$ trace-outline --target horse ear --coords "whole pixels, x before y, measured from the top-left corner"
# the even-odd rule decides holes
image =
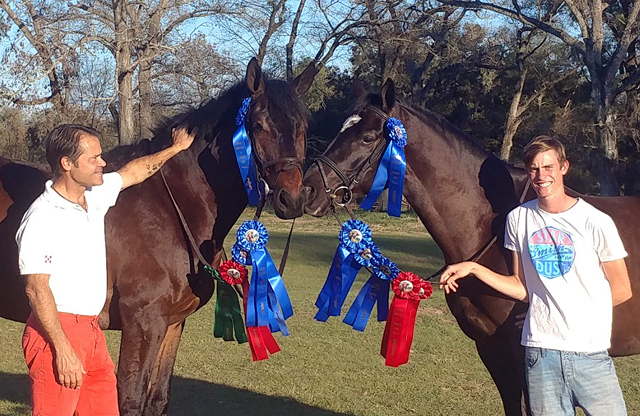
[[[313,60],[302,73],[296,77],[293,81],[293,85],[296,92],[299,95],[305,94],[309,89],[312,84],[315,77],[319,71],[316,67]]]
[[[352,90],[356,98],[358,98],[362,96],[367,92],[364,86],[360,80],[359,78],[355,77],[353,80],[352,86]]]
[[[393,80],[389,78],[382,87],[381,92],[381,96],[383,103],[383,107],[382,109],[388,113],[391,109],[395,106],[396,100],[395,86]]]
[[[247,69],[245,79],[246,84],[249,89],[254,95],[259,94],[263,92],[265,88],[262,72],[260,65],[255,57],[250,60]]]

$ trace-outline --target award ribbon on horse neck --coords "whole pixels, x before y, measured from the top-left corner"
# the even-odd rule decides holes
[[[351,326],[356,330],[361,331],[365,329],[374,306],[377,302],[377,318],[379,322],[386,321],[389,309],[389,289],[391,281],[401,272],[397,266],[387,258],[382,256],[377,247],[366,266],[371,268],[373,272],[368,280],[359,292],[344,319],[343,322]]]
[[[338,237],[339,243],[327,278],[315,303],[318,310],[315,319],[323,322],[327,320],[329,316],[339,316],[346,297],[360,269],[364,266],[368,267],[374,254],[379,251],[372,240],[370,229],[365,223],[359,220],[352,219],[344,223]]]
[[[245,119],[252,99],[248,97],[243,100],[242,105],[237,114],[236,121],[237,129],[233,136],[232,141],[238,165],[249,202],[249,205],[254,206],[258,205],[260,198],[259,182],[255,162],[253,157],[251,141],[246,130]]]
[[[409,272],[400,272],[392,283],[394,295],[385,328],[381,348],[381,354],[384,358],[387,366],[397,367],[408,362],[411,346],[413,339],[415,322],[418,306],[421,299],[427,299],[434,292],[430,283]]]
[[[258,221],[247,221],[238,228],[236,245],[231,249],[235,257],[237,252],[240,258],[247,262],[251,262],[252,270],[251,281],[245,296],[246,302],[245,315],[248,339],[250,344],[254,361],[268,358],[267,350],[271,353],[278,352],[279,348],[271,332],[281,332],[283,336],[290,335],[285,320],[293,315],[292,305],[282,279],[266,248],[268,237],[267,231],[263,224]]]
[[[390,216],[400,217],[404,182],[406,169],[406,161],[404,152],[404,148],[407,143],[407,133],[402,123],[399,119],[391,117],[387,120],[385,127],[388,132],[389,143],[381,159],[371,188],[368,194],[360,205],[361,209],[370,210],[385,188],[389,187],[388,200],[388,206],[387,211]]]
[[[215,338],[222,338],[226,341],[230,341],[234,340],[234,332],[238,343],[243,343],[247,342],[247,337],[238,299],[235,291],[232,285],[239,284],[248,290],[247,270],[244,266],[232,260],[227,260],[220,265],[218,270],[211,269],[207,266],[204,266],[209,273],[216,278],[216,302],[214,318],[214,325],[213,334]]]

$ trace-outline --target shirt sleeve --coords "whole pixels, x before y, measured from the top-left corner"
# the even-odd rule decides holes
[[[601,262],[617,260],[625,257],[629,254],[626,251],[622,242],[615,224],[610,216],[604,214],[597,220],[592,223],[593,228],[594,246]]]
[[[16,240],[18,248],[20,275],[37,274],[53,274],[56,262],[56,248],[60,243],[56,244],[52,227],[47,227],[46,220],[36,212],[29,212],[22,221],[16,235]]]
[[[509,250],[514,251],[521,253],[521,248],[517,238],[516,227],[517,218],[516,212],[517,208],[508,213],[505,225],[504,243],[504,247]]]
[[[118,172],[112,172],[103,175],[103,184],[98,186],[94,186],[89,193],[93,203],[97,204],[100,208],[106,212],[109,208],[115,205],[122,186],[123,180],[121,176]]]

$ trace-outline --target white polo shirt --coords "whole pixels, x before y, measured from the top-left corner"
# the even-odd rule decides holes
[[[49,285],[53,294],[58,312],[63,312],[81,315],[98,315],[102,309],[106,300],[107,281],[104,218],[109,208],[115,204],[122,185],[122,178],[118,172],[103,175],[104,183],[86,190],[85,195],[88,211],[64,198],[53,189],[51,180],[47,181],[44,192],[33,202],[24,215],[16,235],[19,252],[19,267],[21,275],[36,274],[50,274]]]

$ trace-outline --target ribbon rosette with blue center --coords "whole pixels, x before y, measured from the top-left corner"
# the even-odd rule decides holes
[[[405,155],[403,150],[407,143],[407,133],[401,121],[392,117],[387,120],[386,125],[386,129],[388,133],[389,143],[381,159],[371,188],[368,194],[360,206],[367,210],[371,209],[384,189],[389,187],[388,206],[388,214],[392,216],[401,217],[401,206],[406,167]]]
[[[391,281],[401,272],[396,265],[386,257],[382,256],[377,248],[372,253],[370,260],[370,266],[373,272],[368,280],[362,288],[351,306],[344,319],[345,323],[351,326],[356,330],[363,331],[366,327],[374,305],[377,303],[377,318],[379,322],[387,320],[389,305],[389,289]]]
[[[243,100],[242,105],[238,112],[236,119],[237,130],[234,134],[232,141],[238,165],[250,205],[254,206],[258,204],[260,199],[260,194],[258,177],[256,167],[252,153],[252,148],[251,141],[247,133],[245,123],[245,119],[252,99],[248,97]]]
[[[362,266],[370,266],[371,257],[379,251],[372,240],[370,229],[364,222],[352,219],[344,223],[338,237],[339,243],[328,276],[315,304],[319,309],[314,319],[325,322],[329,316],[339,316],[342,306],[358,272]]]
[[[241,246],[236,242],[232,247],[231,251],[233,260],[244,266],[251,264],[251,257],[249,253],[241,248]]]
[[[292,305],[282,279],[271,257],[266,249],[266,244],[268,240],[268,233],[263,224],[257,221],[246,221],[239,228],[237,234],[237,244],[239,248],[249,254],[251,260],[252,272],[247,304],[246,319],[246,327],[253,327],[269,326],[271,332],[281,332],[285,337],[289,332],[284,321],[293,315]]]

